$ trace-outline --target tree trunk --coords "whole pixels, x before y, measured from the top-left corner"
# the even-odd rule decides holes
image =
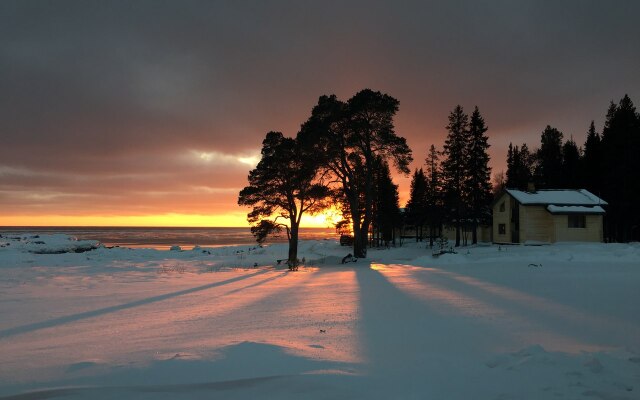
[[[298,238],[299,226],[296,224],[292,224],[290,232],[289,242],[288,261],[288,265],[290,270],[297,270],[298,264],[297,252],[298,248]]]
[[[435,231],[433,223],[430,222],[429,225],[429,244],[430,248],[433,248],[434,241],[433,238]]]
[[[456,238],[455,247],[459,247],[460,245],[461,224],[462,210],[462,201],[459,194],[458,195],[456,202]]]
[[[366,258],[367,240],[367,232],[364,227],[360,226],[361,225],[357,222],[359,219],[359,215],[353,217],[353,225],[352,223],[354,240],[353,245],[353,256],[356,258]]]
[[[357,258],[366,258],[367,251],[368,245],[368,231],[363,228],[361,228],[360,233],[361,237],[361,241],[362,247],[361,247],[359,252],[358,252],[353,255]]]
[[[472,227],[472,243],[473,245],[477,244],[477,230],[478,224],[476,219],[474,218],[473,224]]]
[[[363,243],[362,238],[363,240],[363,236],[361,233],[361,228],[358,222],[353,222],[353,233],[354,237],[353,248],[353,256],[357,258],[366,258],[366,243]]]
[[[371,222],[370,218],[365,215],[363,219],[362,228],[361,226],[360,233],[361,237],[361,242],[363,246],[360,250],[360,251],[359,255],[353,255],[357,258],[366,258],[367,251],[368,237],[369,229]]]
[[[396,231],[395,227],[393,227],[391,233],[391,238],[393,247],[395,247],[396,243]],[[385,244],[386,246],[386,243]]]

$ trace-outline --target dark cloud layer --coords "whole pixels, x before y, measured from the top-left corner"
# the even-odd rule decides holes
[[[459,103],[469,110],[477,104],[489,124],[494,168],[503,169],[507,142],[537,144],[541,130],[549,123],[582,142],[591,118],[601,127],[608,102],[628,94],[637,101],[640,94],[640,53],[638,49],[640,3],[632,1],[490,1],[425,2],[259,1],[4,1],[0,3],[0,185],[1,216],[29,214],[39,210],[80,210],[93,203],[95,212],[128,213],[135,203],[142,213],[183,212],[238,211],[232,191],[244,185],[250,161],[238,159],[257,155],[263,135],[271,129],[294,135],[320,94],[335,93],[344,100],[365,86],[386,92],[401,100],[396,131],[407,138],[419,162],[430,144],[441,145],[448,112]],[[123,201],[101,201],[107,194]]]

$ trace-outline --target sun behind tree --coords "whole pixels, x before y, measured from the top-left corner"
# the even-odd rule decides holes
[[[298,262],[297,253],[299,226],[304,213],[315,214],[328,207],[326,201],[328,190],[318,179],[318,168],[296,139],[284,137],[281,132],[269,132],[264,139],[260,163],[248,174],[249,185],[239,192],[238,205],[252,207],[252,211],[246,216],[251,225],[251,231],[258,243],[262,243],[270,235],[285,229],[289,243],[288,264],[291,270],[297,269]]]
[[[394,118],[399,106],[398,100],[386,94],[368,89],[364,89],[345,102],[338,100],[335,95],[320,97],[309,118],[303,125],[299,135],[307,147],[314,149],[317,164],[336,182],[337,193],[341,196],[340,203],[344,205],[352,223],[354,257],[365,258],[367,251],[367,241],[370,228],[374,223],[375,179],[381,160],[395,166],[396,170],[406,175],[410,172],[408,167],[412,160],[411,150],[407,144],[406,139],[396,134],[394,124]]]

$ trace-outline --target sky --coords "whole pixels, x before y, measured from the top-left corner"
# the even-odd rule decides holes
[[[321,1],[4,1],[0,2],[0,225],[246,226],[247,209],[237,206],[238,191],[246,185],[248,172],[257,164],[262,140],[268,131],[280,131],[294,137],[321,94],[335,94],[344,101],[363,88],[382,91],[401,101],[395,121],[397,134],[406,138],[415,159],[412,169],[422,167],[429,145],[443,146],[449,112],[459,103],[470,113],[477,104],[487,124],[493,173],[504,170],[508,142],[537,147],[543,127],[550,124],[582,145],[591,119],[601,131],[608,104],[627,95],[640,103],[640,1]],[[408,197],[410,178],[397,175],[402,206]],[[322,217],[306,224],[326,224]]]

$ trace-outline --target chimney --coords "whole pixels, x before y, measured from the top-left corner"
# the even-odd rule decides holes
[[[527,191],[531,193],[532,193],[536,192],[535,185],[533,182],[529,182],[527,185]]]

